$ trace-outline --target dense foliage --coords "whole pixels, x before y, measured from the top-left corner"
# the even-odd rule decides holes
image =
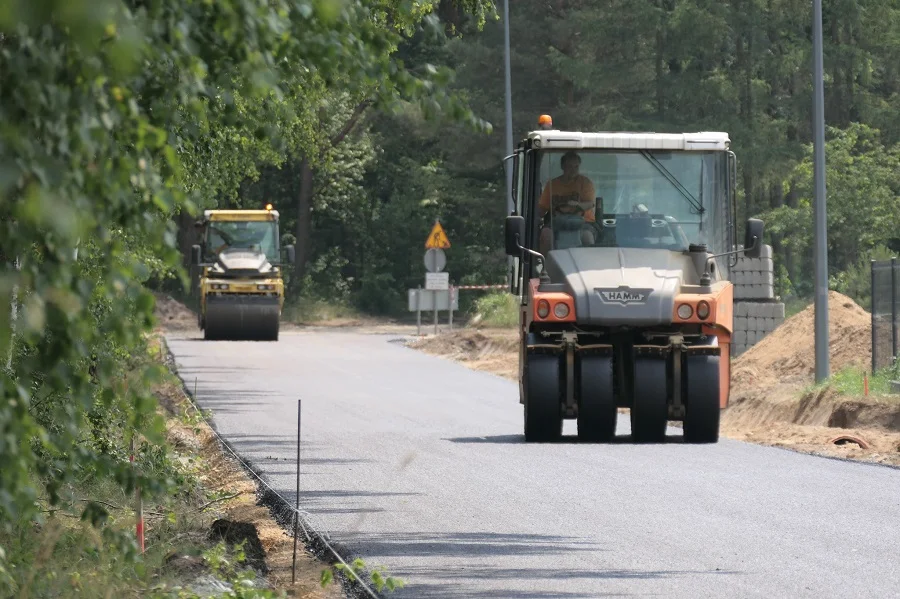
[[[730,134],[739,163],[739,218],[765,217],[779,272],[777,294],[808,298],[812,284],[811,230],[812,80],[811,5],[799,0],[716,2],[708,0],[605,0],[601,2],[523,0],[510,3],[514,140],[523,136],[543,113],[552,113],[556,127],[587,130],[724,130]],[[271,198],[289,215],[286,226],[306,238],[305,288],[326,295],[340,287],[364,309],[403,312],[406,289],[423,283],[423,243],[435,218],[440,218],[452,241],[447,268],[455,282],[496,283],[504,281],[506,264],[501,242],[505,179],[500,159],[504,154],[503,22],[491,21],[479,32],[471,18],[452,10],[442,10],[447,37],[419,35],[400,47],[399,53],[413,71],[431,64],[451,66],[457,74],[451,86],[496,127],[491,134],[475,133],[455,125],[427,123],[415,108],[385,113],[369,111],[343,143],[361,145],[327,167],[313,167],[313,192],[301,194],[299,161],[247,185],[247,201]],[[896,208],[897,188],[886,174],[900,166],[894,149],[900,140],[900,8],[887,0],[825,0],[824,9],[828,183],[830,273],[834,287],[863,301],[857,265],[885,252],[900,223]],[[302,213],[304,220],[298,228],[295,217]]]
[[[483,130],[485,126],[460,100],[444,93],[447,69],[408,70],[392,56],[403,35],[438,26],[430,15],[438,1],[342,0],[232,0],[216,2],[169,0],[51,0],[3,3],[0,15],[0,299],[12,310],[0,310],[0,458],[0,525],[6,527],[37,515],[37,498],[56,505],[71,483],[96,477],[115,480],[125,491],[162,492],[170,480],[135,474],[128,461],[130,437],[139,434],[154,444],[161,433],[144,375],[153,375],[129,361],[139,355],[152,320],[153,298],[145,283],[173,276],[184,283],[179,225],[190,221],[196,209],[232,199],[242,181],[299,153],[310,154],[328,138],[320,124],[341,118],[339,106],[360,101],[385,112],[402,100]],[[482,20],[490,14],[488,2],[465,0],[453,4]],[[84,517],[102,523],[103,507],[88,501]],[[337,161],[364,153],[362,149],[336,154]],[[334,161],[327,155],[315,165],[325,169]]]

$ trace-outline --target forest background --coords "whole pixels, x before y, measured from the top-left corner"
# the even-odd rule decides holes
[[[800,0],[653,0],[647,1],[521,0],[509,3],[514,141],[535,127],[539,114],[550,113],[557,128],[578,130],[727,131],[739,160],[739,223],[750,217],[764,218],[776,258],[776,294],[796,309],[812,296],[812,149],[811,6]],[[296,237],[298,263],[290,284],[295,301],[339,303],[370,313],[398,316],[406,312],[406,290],[424,282],[423,244],[436,218],[451,238],[447,269],[456,284],[503,284],[507,273],[501,232],[505,215],[503,23],[489,19],[482,31],[476,19],[445,4],[438,12],[446,36],[416,35],[399,47],[398,56],[414,72],[445,66],[456,72],[450,87],[494,127],[490,133],[474,131],[462,124],[425,121],[420,110],[410,106],[390,113],[369,108],[365,99],[342,98],[309,115],[309,127],[328,135],[312,152],[292,152],[275,160],[257,160],[253,175],[208,197],[208,206],[260,206],[270,200],[283,214],[283,229]],[[889,257],[897,248],[900,151],[900,8],[886,0],[824,2],[824,44],[830,287],[869,306],[869,259]],[[463,293],[464,311],[481,292]]]

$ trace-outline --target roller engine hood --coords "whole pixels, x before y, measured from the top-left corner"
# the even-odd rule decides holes
[[[274,271],[264,252],[254,251],[250,249],[236,248],[225,250],[218,255],[216,262],[210,270],[210,274],[222,275],[245,276],[256,274],[268,274]]]
[[[546,271],[552,283],[559,284],[574,297],[577,321],[582,324],[601,325],[653,326],[672,323],[675,297],[680,291],[683,284],[695,284],[699,276],[690,255],[675,251],[637,248],[571,248],[551,251],[546,255]]]

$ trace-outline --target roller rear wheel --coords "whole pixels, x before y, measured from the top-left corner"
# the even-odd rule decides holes
[[[683,424],[683,432],[685,443],[716,443],[719,437],[720,419],[720,395],[719,356],[687,356],[685,360],[686,391],[684,400],[685,406],[685,414]]]
[[[562,385],[560,374],[560,361],[557,356],[537,354],[526,354],[525,374],[524,434],[527,442],[546,442],[558,440],[561,436],[563,425],[561,393]]]
[[[659,443],[665,440],[668,419],[667,390],[667,372],[665,359],[652,357],[636,357],[634,363],[634,396],[630,414],[631,418],[632,440],[638,443]]]
[[[614,438],[617,424],[617,411],[614,393],[614,381],[613,358],[604,356],[584,356],[579,359],[578,381],[579,401],[577,422],[579,439],[591,442],[608,442]]]

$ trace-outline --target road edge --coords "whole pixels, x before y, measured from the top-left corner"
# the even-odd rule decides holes
[[[256,504],[267,509],[270,519],[293,540],[293,520],[294,506],[270,486],[263,473],[257,470],[250,459],[240,455],[222,435],[196,402],[186,380],[179,374],[176,359],[169,346],[166,331],[159,331],[159,339],[163,354],[164,365],[180,381],[179,390],[185,399],[214,435],[224,457],[232,456],[256,490]],[[372,573],[357,561],[358,557],[341,544],[330,539],[327,533],[320,530],[313,525],[301,505],[297,540],[298,552],[302,549],[318,561],[324,569],[332,568],[335,581],[340,583],[343,596],[347,599],[383,599],[380,592],[333,568],[342,561],[351,566],[362,580],[371,579]],[[287,518],[282,514],[290,514]]]

